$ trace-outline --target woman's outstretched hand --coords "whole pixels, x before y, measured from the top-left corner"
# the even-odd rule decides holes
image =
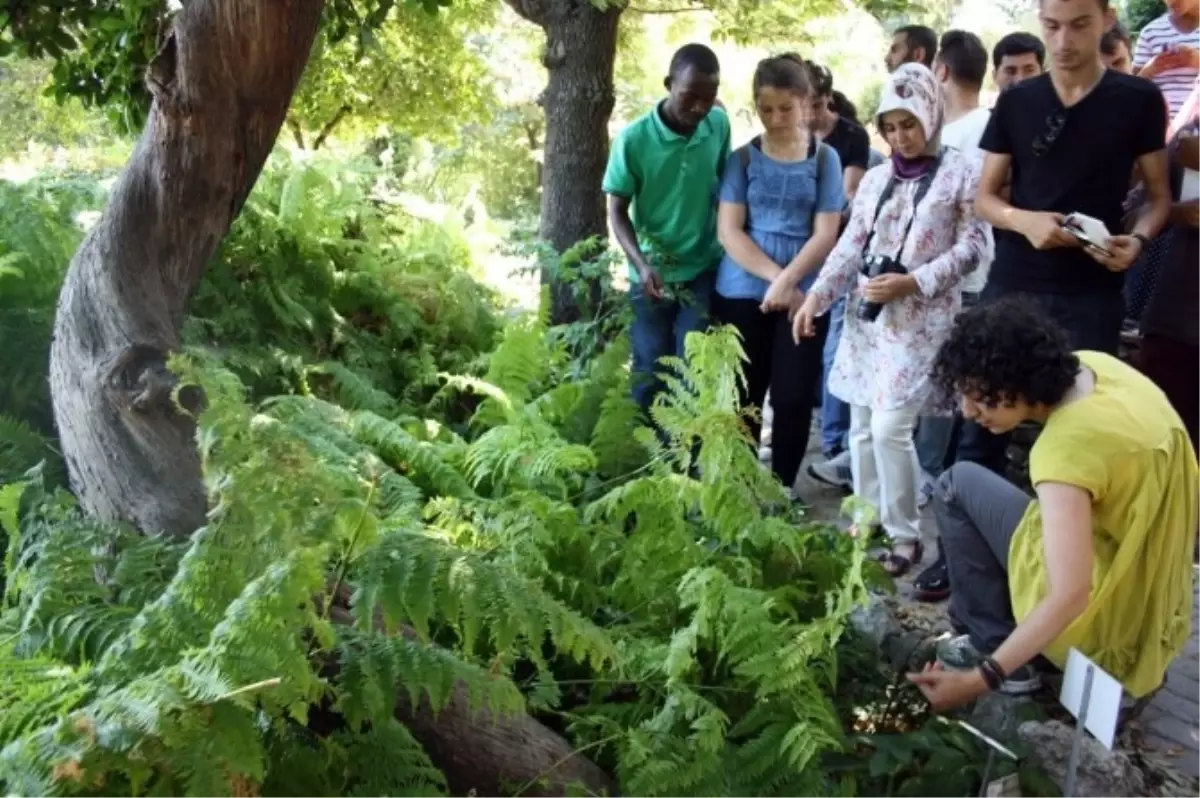
[[[939,663],[929,663],[920,673],[908,673],[907,678],[919,688],[931,705],[935,712],[945,712],[961,706],[977,698],[988,690],[987,685],[978,670],[961,671],[947,670]]]
[[[815,336],[815,318],[817,314],[817,306],[814,298],[810,293],[795,312],[792,318],[792,329],[794,342],[799,345],[802,339]]]

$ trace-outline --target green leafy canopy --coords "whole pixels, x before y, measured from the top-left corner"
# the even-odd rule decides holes
[[[108,106],[128,130],[140,129],[149,106],[149,95],[144,83],[144,72],[164,39],[172,16],[183,7],[178,0],[0,0],[0,57],[13,53],[32,58],[47,58],[55,61],[53,91],[58,98],[77,97],[87,106]],[[396,5],[395,0],[332,0],[326,4],[324,31],[329,41],[336,43],[350,36],[369,43],[374,31],[384,26]],[[449,0],[411,0],[400,7],[416,7],[431,15],[449,4]]]

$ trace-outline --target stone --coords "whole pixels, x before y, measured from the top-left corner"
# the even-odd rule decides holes
[[[867,605],[856,609],[851,613],[850,622],[853,628],[871,641],[893,668],[900,672],[920,670],[924,665],[934,659],[936,643],[935,639],[921,630],[908,629],[895,615],[895,608],[891,603],[876,595],[872,595]]]
[[[1036,710],[1034,700],[1028,696],[1012,696],[997,692],[984,693],[968,710],[960,714],[963,720],[1000,742],[1011,746],[1019,740],[1018,729]]]
[[[1126,753],[1118,750],[1110,751],[1090,735],[1085,735],[1082,746],[1074,796],[1133,796],[1146,794],[1146,786],[1141,772]],[[1027,759],[1041,769],[1064,791],[1067,783],[1067,768],[1073,743],[1074,727],[1057,720],[1044,721],[1029,721],[1021,724],[1018,730],[1020,740],[1028,751]]]
[[[872,641],[877,647],[882,648],[888,639],[902,631],[885,604],[879,597],[872,595],[869,599],[867,605],[855,608],[850,615],[850,624],[858,632]]]

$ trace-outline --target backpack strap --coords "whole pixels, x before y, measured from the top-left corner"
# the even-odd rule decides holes
[[[748,171],[751,159],[750,147],[755,146],[761,146],[762,135],[753,138],[746,144],[741,147],[737,150],[742,171],[744,184],[748,184]]]

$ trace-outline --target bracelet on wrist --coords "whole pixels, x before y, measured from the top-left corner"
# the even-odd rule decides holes
[[[995,671],[988,667],[986,663],[982,663],[977,667],[980,673],[989,690],[993,691],[997,691],[1001,688],[1003,681]]]
[[[998,664],[994,658],[989,656],[983,658],[979,665],[980,672],[990,690],[999,690],[1007,676],[1002,667]]]
[[[983,661],[996,673],[1001,680],[1007,679],[1008,674],[1005,671],[994,658],[990,656],[986,656]]]

